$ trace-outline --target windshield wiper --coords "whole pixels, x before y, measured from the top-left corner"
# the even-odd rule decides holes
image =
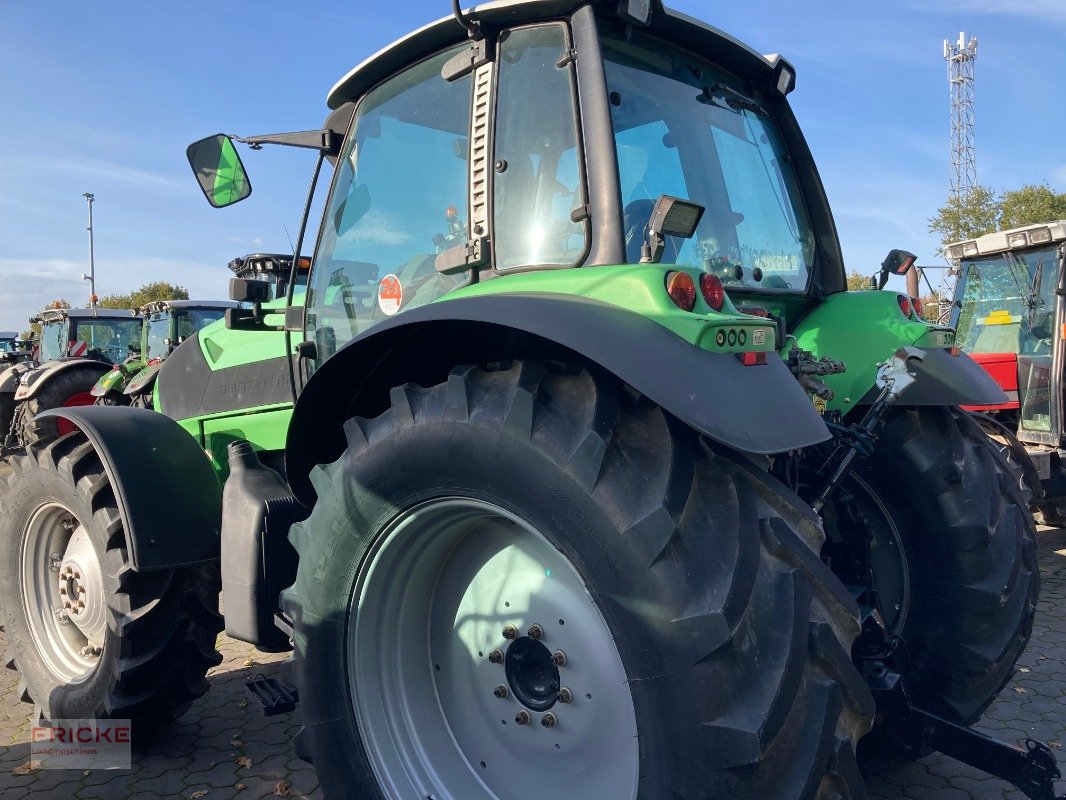
[[[746,96],[731,87],[721,83],[705,87],[697,97],[698,102],[717,106],[717,107],[733,111],[748,110],[763,116],[768,116],[766,111],[753,99]]]
[[[1035,322],[1037,305],[1043,306],[1044,302],[1041,296],[1041,288],[1044,265],[1044,259],[1042,256],[1038,261],[1034,271],[1033,281],[1026,301],[1028,308],[1028,326],[1031,332]]]

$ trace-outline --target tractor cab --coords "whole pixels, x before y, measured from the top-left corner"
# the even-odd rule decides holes
[[[153,302],[138,309],[144,320],[140,351],[140,359],[146,363],[163,360],[180,344],[206,326],[224,317],[226,309],[236,307],[236,303],[228,301],[169,300]]]
[[[19,340],[18,332],[14,331],[0,331],[0,354],[13,353],[17,352],[17,344]]]
[[[29,321],[41,324],[40,347],[38,359],[42,364],[66,358],[88,358],[114,365],[140,350],[141,321],[135,312],[125,310],[88,308],[84,309],[48,309]]]
[[[1008,402],[973,409],[993,413],[1012,428],[1022,442],[1056,448],[1062,443],[1062,367],[1055,368],[1062,345],[1062,281],[1066,220],[991,233],[976,239],[950,245],[947,254],[961,264],[952,323],[957,328],[957,344],[983,366],[1008,394]]]

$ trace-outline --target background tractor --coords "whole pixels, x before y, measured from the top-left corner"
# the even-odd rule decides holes
[[[557,796],[600,798],[862,798],[855,746],[872,726],[917,754],[933,747],[1009,778],[1033,797],[1049,797],[1056,763],[1048,748],[1003,746],[968,728],[1006,683],[1030,633],[1038,591],[1033,522],[1015,452],[996,448],[958,404],[1003,403],[1002,389],[954,346],[954,331],[921,321],[903,295],[849,291],[829,205],[788,100],[796,75],[785,58],[762,56],[708,25],[643,1],[513,0],[430,24],[351,70],[329,93],[330,114],[321,130],[248,137],[211,136],[189,146],[189,161],[210,204],[226,207],[251,193],[235,144],[298,146],[319,154],[293,260],[298,266],[323,166],[334,167],[306,282],[280,296],[263,281],[231,278],[230,298],[244,304],[178,347],[159,370],[154,411],[100,406],[46,411],[38,420],[68,419],[77,431],[27,446],[0,503],[0,593],[13,664],[44,719],[91,713],[151,720],[177,715],[207,687],[223,589],[227,633],[268,650],[294,649],[287,676],[297,686],[302,720],[296,752],[314,762],[327,797],[463,800]],[[275,680],[252,682],[270,712],[290,709],[297,694]]]
[[[969,406],[997,424],[991,432],[1003,440],[1020,441],[1035,467],[1033,486],[1039,498],[1035,507],[1044,522],[1057,525],[1066,521],[1066,466],[1061,459],[1066,438],[1063,423],[1063,343],[1066,320],[1062,307],[1066,287],[1063,276],[1066,253],[1066,221],[1056,221],[996,232],[948,246],[948,255],[961,264],[952,321],[958,331],[957,344],[987,370],[1008,395],[1002,403]]]
[[[91,391],[96,404],[113,405],[132,405],[151,408],[155,380],[162,363],[177,345],[211,323],[222,319],[227,308],[233,308],[238,305],[231,301],[168,300],[154,302],[137,309],[142,322],[140,345],[137,353],[118,363],[108,372],[101,376]]]
[[[5,452],[25,444],[42,435],[53,436],[61,430],[69,430],[67,423],[54,420],[34,421],[35,415],[44,410],[60,407],[74,407],[93,403],[92,388],[101,375],[139,349],[140,319],[134,312],[123,310],[89,308],[85,309],[49,309],[30,319],[30,323],[39,323],[41,327],[37,361],[16,364],[0,373],[0,404],[6,404],[12,411],[3,430],[6,440]],[[5,421],[0,414],[0,426]]]

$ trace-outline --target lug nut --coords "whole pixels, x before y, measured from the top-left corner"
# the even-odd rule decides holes
[[[527,633],[528,637],[535,640],[539,640],[543,638],[544,632],[543,628],[538,624],[533,624],[529,629]]]
[[[66,595],[68,590],[64,587],[60,587],[59,590],[59,594],[62,595]]]
[[[503,629],[503,639],[518,639],[518,629],[513,625],[505,625]]]
[[[562,687],[557,695],[557,701],[560,703],[567,704],[572,702],[573,698],[573,692],[567,687]]]
[[[560,650],[556,650],[551,657],[551,662],[554,666],[559,667],[565,666],[567,662],[567,658],[564,652]]]
[[[71,609],[73,604],[69,601],[64,601],[63,606],[66,609]]]
[[[509,688],[505,685],[501,684],[494,689],[493,694],[498,698],[502,699],[506,699],[509,695]]]
[[[502,652],[498,649],[495,649],[490,652],[488,657],[490,662],[494,664],[498,664],[502,663],[504,656]]]
[[[526,725],[530,723],[531,719],[530,715],[526,710],[521,710],[516,714],[515,719],[516,724],[521,725]]]
[[[87,590],[86,589],[83,585],[79,585],[77,588],[79,594],[87,594]]]
[[[557,717],[553,713],[549,712],[544,714],[541,720],[542,726],[546,728],[554,728],[558,722]]]
[[[76,604],[78,609],[82,609],[85,608],[85,604],[83,601],[79,600]]]

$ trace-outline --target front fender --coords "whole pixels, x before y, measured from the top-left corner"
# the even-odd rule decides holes
[[[112,392],[121,392],[126,377],[118,366],[112,368],[109,372],[103,374],[91,390],[91,394],[95,397],[102,397]]]
[[[896,293],[884,291],[849,291],[830,296],[798,323],[794,332],[798,346],[818,357],[826,356],[846,363],[846,373],[824,377],[824,381],[836,394],[827,404],[827,410],[845,413],[858,406],[868,404],[877,393],[874,387],[879,364],[902,346],[916,346],[928,352],[924,360],[910,366],[919,378],[900,398],[897,405],[907,406],[996,404],[1008,401],[1002,390],[969,356],[950,349],[954,342],[954,330],[904,317],[900,309]]]
[[[445,381],[452,366],[527,357],[597,364],[709,438],[744,453],[768,454],[806,447],[826,440],[831,436],[809,399],[780,359],[771,354],[765,365],[744,367],[734,353],[713,353],[695,346],[658,323],[620,307],[581,297],[545,294],[502,294],[444,300],[404,312],[355,338],[318,368],[297,400],[287,438],[286,464],[289,481],[299,499],[309,502],[314,495],[307,476],[314,465],[338,458],[344,439],[341,425],[353,415],[372,416],[386,409],[390,388],[408,381],[428,386]]]
[[[101,375],[111,370],[112,366],[106,363],[89,359],[71,359],[50,362],[24,375],[20,381],[15,396],[16,401],[20,402],[34,398],[46,383],[57,375],[68,370],[78,368],[84,368],[98,371]]]
[[[113,488],[122,519],[131,566],[140,571],[174,568],[213,560],[219,558],[222,497],[221,485],[204,451],[190,434],[168,417],[149,410],[118,406],[83,406],[48,410],[37,417],[63,417],[84,433],[98,454]]]
[[[131,396],[143,394],[151,390],[157,376],[162,365],[162,362],[157,362],[149,365],[137,373],[125,389],[124,394]]]
[[[17,390],[21,377],[25,374],[31,371],[35,367],[30,363],[25,362],[7,366],[0,370],[0,393],[13,393]]]

